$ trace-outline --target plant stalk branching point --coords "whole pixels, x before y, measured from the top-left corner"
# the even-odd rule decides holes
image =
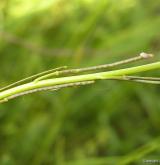
[[[160,69],[160,62],[155,62],[148,64],[131,67],[122,69],[118,69],[109,71],[104,71],[104,69],[112,68],[116,66],[123,65],[129,63],[138,61],[144,59],[148,59],[153,57],[153,55],[142,52],[140,55],[135,57],[108,64],[101,65],[90,67],[75,69],[67,69],[67,66],[64,66],[46,71],[29,77],[16,82],[9,85],[0,89],[0,102],[5,102],[11,99],[28,94],[33,93],[40,91],[52,90],[56,90],[67,87],[79,86],[84,85],[88,85],[93,83],[97,80],[119,80],[137,82],[141,83],[160,84],[160,78],[158,77],[150,77],[130,76],[130,75],[142,72],[158,69]]]

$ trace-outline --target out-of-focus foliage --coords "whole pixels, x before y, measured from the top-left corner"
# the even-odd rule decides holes
[[[158,159],[160,152],[160,142],[159,138],[160,134],[160,91],[158,86],[110,81],[104,81],[87,87],[65,89],[55,92],[45,92],[23,97],[0,105],[0,165],[62,165],[66,164],[81,165],[95,165],[134,164],[138,165],[143,163],[143,159]],[[144,51],[155,53],[158,59],[160,52],[160,0],[59,0],[0,0],[0,78],[1,86],[5,85],[38,72],[59,66],[67,65],[72,67],[89,66],[106,63],[129,57]],[[149,72],[144,75],[158,75],[158,72]]]

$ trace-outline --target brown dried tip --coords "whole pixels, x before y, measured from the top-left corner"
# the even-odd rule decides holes
[[[155,56],[152,54],[150,54],[143,52],[141,54],[140,52],[140,57],[145,58],[146,59],[147,58],[151,58]]]

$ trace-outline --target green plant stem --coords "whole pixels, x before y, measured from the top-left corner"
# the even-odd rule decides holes
[[[36,82],[37,83],[33,82],[27,83],[4,91],[0,92],[0,100],[2,100],[6,99],[7,102],[7,97],[23,92],[34,89],[43,88],[41,87],[46,87],[63,84],[79,82],[96,80],[111,79],[115,78],[115,77],[128,75],[142,72],[156,69],[160,69],[160,62],[156,62],[154,63],[148,64],[139,66],[122,69],[105,72],[94,73],[90,74],[81,75],[65,77],[51,79],[43,80]]]
[[[20,80],[11,84],[8,85],[2,88],[0,88],[0,92],[5,90],[22,84],[22,83],[26,83],[30,81],[38,82],[38,81],[51,78],[52,76],[52,78],[56,76],[63,76],[69,74],[76,74],[89,71],[97,71],[101,69],[105,69],[114,67],[120,65],[129,63],[138,61],[140,60],[152,58],[155,55],[142,52],[138,56],[127,59],[122,60],[117,62],[115,62],[108,64],[101,65],[89,67],[74,69],[67,69],[67,66],[64,66],[48,70],[31,76]]]
[[[81,81],[83,82],[78,82],[65,84],[57,85],[46,87],[34,89],[26,91],[16,94],[13,95],[6,98],[8,99],[4,100],[0,100],[0,103],[7,101],[11,99],[12,99],[22,96],[29,94],[31,94],[37,92],[46,91],[50,90],[48,91],[53,91],[58,90],[63,88],[72,87],[87,85],[92,84],[95,82],[93,81]]]
[[[106,69],[115,67],[116,66],[123,65],[129,63],[135,62],[141,60],[152,58],[154,56],[153,54],[149,54],[142,52],[142,54],[141,52],[139,56],[138,54],[138,56],[127,59],[126,59],[119,61],[107,64],[95,66],[82,68],[74,69],[63,70],[54,72],[47,74],[46,74],[35,79],[34,81],[37,82],[41,80],[47,79],[55,76],[59,76],[64,75],[62,76],[69,74],[77,74],[85,72],[93,71],[97,71],[96,72],[102,69]]]
[[[160,84],[160,78],[158,77],[147,77],[133,76],[122,76],[124,77],[121,76],[119,77],[117,77],[112,80],[116,80],[128,81],[135,82],[144,83],[155,84]]]
[[[0,88],[0,92],[1,91],[8,89],[17,85],[20,85],[22,83],[26,83],[26,81],[29,81],[30,79],[30,81],[35,79],[36,78],[50,73],[62,70],[67,68],[67,66],[63,66],[61,67],[60,67],[52,69],[39,73],[26,78],[20,80],[16,82],[6,86],[2,88]]]

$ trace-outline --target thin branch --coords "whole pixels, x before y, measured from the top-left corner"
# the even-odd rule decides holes
[[[4,99],[0,100],[0,103],[7,102],[9,100],[22,96],[38,92],[50,90],[51,91],[55,91],[63,88],[72,87],[81,86],[93,84],[95,81],[85,81],[83,82],[70,83],[66,84],[52,86],[40,88],[35,89],[31,90],[30,90],[16,94],[8,97]]]
[[[127,79],[134,80],[143,80],[156,81],[160,81],[160,78],[158,77],[146,77],[132,76],[123,76]]]
[[[152,54],[148,54],[143,52],[138,56],[127,59],[112,63],[108,64],[107,64],[96,66],[89,67],[76,69],[70,69],[66,70],[67,66],[64,66],[48,70],[31,76],[23,79],[11,84],[6,86],[2,88],[0,88],[0,92],[1,91],[8,89],[17,85],[19,85],[25,82],[31,81],[31,80],[35,79],[34,81],[36,82],[41,80],[46,79],[50,77],[63,75],[72,74],[76,74],[89,71],[93,71],[97,70],[110,68],[121,65],[129,63],[138,61],[144,59],[152,58],[153,56]]]
[[[154,77],[147,77],[133,76],[124,76],[120,77],[116,77],[111,80],[117,80],[128,81],[142,83],[152,84],[156,84],[159,85],[160,83],[160,78]]]
[[[90,71],[97,71],[103,69],[113,68],[113,67],[129,63],[138,61],[144,59],[152,58],[153,56],[153,54],[149,54],[142,52],[142,54],[141,52],[139,56],[138,54],[138,56],[127,59],[112,63],[108,64],[101,65],[89,67],[76,69],[72,69],[66,70],[58,71],[51,73],[45,75],[37,78],[37,79],[34,80],[34,82],[38,82],[38,81],[46,79],[51,77],[64,75],[71,74],[77,74]]]
[[[57,87],[61,88],[64,87],[80,85],[84,84],[84,85],[92,83],[97,80],[104,80],[104,79],[108,80],[113,79],[130,81],[134,81],[138,82],[145,83],[159,84],[159,80],[160,78],[149,77],[145,77],[129,76],[129,75],[147,71],[158,69],[160,69],[160,60],[159,62],[149,63],[151,64],[142,65],[134,67],[127,68],[114,70],[110,71],[100,72],[86,74],[67,76],[57,78],[47,79],[43,80],[42,77],[44,76],[40,76],[41,80],[34,82],[36,81],[34,81],[14,87],[0,92],[0,99],[3,103],[3,101],[8,101],[9,98],[13,98],[27,94],[39,91],[53,89],[53,90],[57,89]],[[144,53],[141,53],[140,56],[135,58],[147,58],[152,57],[152,55]],[[87,68],[81,68],[78,72],[78,73],[82,71],[82,72],[88,70],[92,71],[96,68],[94,67],[89,67],[89,69]],[[114,63],[113,64],[109,64],[109,66],[114,66],[118,64],[122,64],[127,62],[129,61],[133,61],[133,57],[132,60],[123,61]],[[69,70],[68,70],[56,71],[56,73],[62,72],[66,72],[67,71],[67,73],[73,70],[73,69]],[[47,73],[47,75],[43,75],[48,77],[48,71],[42,73]],[[98,66],[98,70],[102,67]],[[77,73],[74,70],[74,74]]]
[[[26,78],[20,80],[16,82],[6,86],[2,88],[0,88],[0,91],[2,91],[10,88],[25,82],[33,80],[38,77],[40,76],[44,76],[43,75],[51,73],[59,70],[66,69],[67,67],[68,66],[64,66],[60,67],[52,69],[39,73]]]

